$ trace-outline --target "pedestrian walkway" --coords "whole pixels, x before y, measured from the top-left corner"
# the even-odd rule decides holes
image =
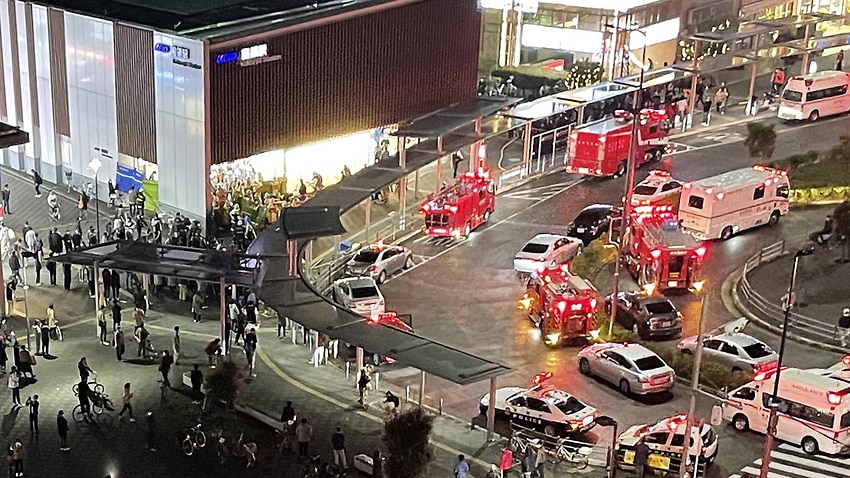
[[[823,455],[809,455],[803,452],[799,447],[785,443],[781,443],[778,448],[772,451],[769,466],[768,478],[844,478],[850,475],[850,458],[841,458]],[[763,459],[759,458],[750,466],[745,467],[737,474],[733,474],[728,478],[740,478],[748,476],[759,477]]]

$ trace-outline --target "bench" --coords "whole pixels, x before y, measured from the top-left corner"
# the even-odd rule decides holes
[[[191,376],[191,372],[186,372],[182,374],[182,384],[187,387],[191,389],[192,387]]]

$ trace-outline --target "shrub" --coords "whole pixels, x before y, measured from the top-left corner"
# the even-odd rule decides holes
[[[232,409],[235,401],[244,386],[244,375],[238,366],[232,362],[226,361],[213,373],[209,375],[206,381],[206,386],[209,397],[213,402],[223,402],[228,409]]]
[[[607,239],[603,236],[591,242],[588,246],[583,248],[582,253],[572,260],[570,266],[570,271],[574,274],[592,280],[596,275],[605,265],[613,263],[616,259],[617,253],[616,248],[607,246]]]
[[[595,324],[600,332],[600,339],[610,342],[624,343],[625,342],[635,343],[639,341],[638,335],[616,323],[614,323],[611,329],[612,333],[608,335],[611,320],[610,315],[603,310],[599,310],[596,314]]]
[[[428,414],[420,408],[413,408],[398,414],[385,423],[383,440],[388,452],[388,457],[385,470],[388,478],[418,478],[426,475],[428,466],[434,457],[434,451],[429,439],[433,426],[434,417]]]
[[[704,354],[700,372],[700,384],[718,391],[735,389],[753,380],[751,375],[741,371],[733,371],[727,366],[708,359]],[[656,353],[676,372],[677,376],[690,381],[692,377],[694,359],[692,355],[683,353],[678,350],[656,344],[645,344]]]
[[[785,159],[785,161],[792,170],[792,175],[794,171],[802,167],[813,163],[817,161],[819,157],[819,152],[815,151],[809,151],[805,153],[792,155]]]

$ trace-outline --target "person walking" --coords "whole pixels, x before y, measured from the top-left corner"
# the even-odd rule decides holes
[[[112,294],[117,304],[119,297],[121,286],[121,277],[119,272],[114,269],[110,275],[110,281],[109,285],[112,290]]]
[[[469,478],[469,464],[467,463],[463,454],[459,454],[458,457],[458,463],[455,465],[454,470],[455,478]]]
[[[40,404],[39,400],[39,396],[37,394],[32,397],[27,397],[26,405],[28,408],[29,425],[31,433],[38,435],[39,434],[38,421],[39,408]]]
[[[86,357],[82,357],[78,363],[78,372],[80,377],[80,381],[83,382],[88,383],[89,376],[95,372],[88,366]]]
[[[835,333],[835,338],[840,344],[842,348],[847,347],[847,341],[850,336],[850,308],[844,308],[842,313],[837,322],[834,333]]]
[[[159,368],[162,378],[162,388],[171,388],[170,380],[169,379],[169,375],[173,362],[173,357],[171,356],[169,351],[166,350],[162,352]]]
[[[309,424],[307,418],[302,418],[295,430],[296,438],[298,445],[298,450],[300,458],[307,458],[309,451],[309,444],[312,438],[313,430]]]
[[[4,184],[2,191],[2,205],[4,214],[11,215],[10,208],[10,200],[11,192],[9,188],[8,184]]]
[[[39,172],[34,169],[31,169],[31,173],[33,174],[33,181],[35,192],[35,197],[37,198],[41,197],[41,193],[40,188],[43,183],[43,179]]]
[[[638,478],[644,478],[646,465],[650,454],[650,449],[643,439],[642,439],[635,445],[633,462],[635,467],[635,472]]]
[[[154,416],[152,410],[148,409],[145,420],[146,426],[146,441],[147,447],[150,452],[156,452],[155,444],[156,434],[156,424]]]
[[[707,88],[702,99],[704,117],[700,125],[707,126],[710,124],[711,111],[712,103],[713,96],[709,90]]]
[[[97,320],[99,331],[99,339],[102,345],[109,345],[107,338],[107,324],[106,319],[107,309],[105,305],[102,305],[99,309],[97,313]]]
[[[172,339],[172,343],[173,359],[174,365],[178,365],[181,349],[181,339],[179,333],[180,329],[179,326],[174,326],[174,335]]]
[[[340,426],[336,426],[336,430],[331,439],[333,454],[334,464],[339,470],[343,471],[348,469],[345,452],[345,437]]]
[[[133,414],[132,401],[134,395],[131,389],[131,384],[132,383],[128,382],[123,385],[122,400],[123,405],[121,410],[118,415],[119,420],[123,419],[123,415],[126,411],[130,418],[130,422],[133,423],[136,421]]]
[[[457,149],[452,155],[452,162],[453,178],[456,178],[459,168],[460,163],[463,161],[464,157],[461,151]]]
[[[113,332],[115,332],[119,329],[121,325],[122,315],[122,310],[117,298],[113,299],[111,309],[113,324]]]
[[[119,362],[123,360],[123,355],[125,352],[125,340],[123,330],[120,330],[120,325],[115,332],[114,339],[115,344],[114,345],[116,353],[116,357]]]
[[[25,451],[24,446],[22,442],[18,437],[14,442],[11,447],[13,462],[14,460],[14,465],[15,477],[24,477],[24,463]]]
[[[254,368],[255,362],[255,358],[257,347],[257,336],[254,328],[252,326],[245,335],[244,344],[244,349],[249,368],[249,374],[252,378],[256,376]]]
[[[291,401],[287,401],[282,411],[281,418],[281,422],[285,425],[290,424],[296,420],[296,413],[293,406]]]
[[[149,333],[143,324],[138,327],[135,333],[135,336],[138,342],[137,357],[142,357],[146,359],[148,358],[148,348]]]
[[[48,256],[46,263],[46,267],[49,274],[50,287],[55,287],[57,284],[57,266],[56,261],[51,257],[53,256]]]
[[[20,375],[16,366],[12,366],[12,367],[7,380],[7,385],[10,390],[11,388],[12,397],[12,401],[14,405],[18,406],[22,406],[20,398]]]
[[[5,289],[6,313],[11,316],[14,312],[15,295],[15,291],[17,286],[17,280],[14,276],[6,282]],[[13,252],[10,257],[10,261],[14,254]]]
[[[40,328],[39,332],[41,337],[41,355],[46,358],[46,357],[50,357],[49,348],[50,340],[50,327],[46,321],[40,321]]]
[[[369,371],[368,366],[361,368],[360,374],[358,380],[358,389],[359,395],[358,404],[365,406],[364,401],[367,387],[371,380]]]
[[[725,114],[727,102],[729,97],[729,93],[727,87],[726,89],[725,83],[722,83],[715,94],[714,99],[717,114]]]
[[[198,324],[201,320],[202,304],[202,298],[199,292],[196,292],[193,296],[192,301],[191,310],[193,317],[193,321]]]
[[[69,451],[71,447],[68,447],[67,440],[68,435],[69,427],[67,420],[64,416],[64,410],[59,410],[57,414],[57,426],[60,444],[60,451]]]
[[[844,70],[843,69],[844,51],[842,50],[840,51],[839,51],[836,57],[835,70],[840,71]]]
[[[502,449],[499,465],[499,469],[501,473],[501,477],[504,478],[507,476],[508,472],[513,466],[513,451],[508,447]]]
[[[199,368],[199,365],[195,364],[190,374],[190,380],[192,388],[192,397],[193,403],[200,404],[203,397],[203,394],[201,390],[204,380],[203,374]]]

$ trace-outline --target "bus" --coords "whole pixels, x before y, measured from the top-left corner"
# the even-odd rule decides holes
[[[792,77],[786,85],[782,93],[780,105],[778,109],[778,117],[785,120],[806,120],[815,121],[820,117],[834,115],[850,111],[850,95],[848,89],[850,85],[850,74],[842,71],[822,71],[807,75]]]

